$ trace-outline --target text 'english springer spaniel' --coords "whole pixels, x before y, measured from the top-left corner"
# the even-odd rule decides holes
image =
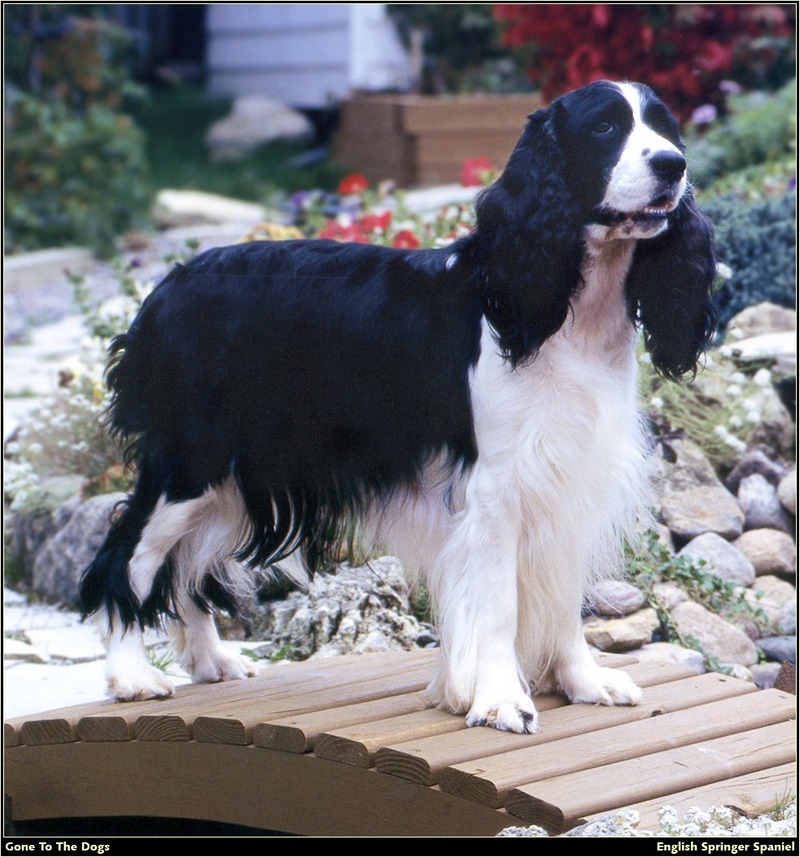
[[[715,272],[710,229],[695,207],[676,121],[652,91],[642,85],[596,82],[533,114],[500,179],[478,196],[476,231],[445,249],[409,251],[327,241],[255,242],[212,250],[173,270],[146,300],[130,329],[110,346],[111,430],[126,440],[138,474],[136,487],[81,582],[85,612],[107,614],[109,692],[121,701],[170,695],[173,687],[146,659],[141,629],[164,619],[173,632],[180,662],[199,683],[245,678],[253,667],[222,650],[212,615],[215,605],[232,611],[257,566],[272,566],[300,581],[329,554],[355,516],[374,545],[399,556],[412,579],[426,582],[435,608],[443,646],[429,692],[436,704],[466,715],[469,724],[530,733],[538,726],[530,690],[559,692],[575,703],[637,704],[641,692],[624,672],[596,666],[582,634],[581,601],[594,582],[619,570],[625,538],[633,538],[648,501],[648,439],[637,406],[637,341],[640,329],[656,370],[671,380],[693,372],[714,327],[710,291]]]

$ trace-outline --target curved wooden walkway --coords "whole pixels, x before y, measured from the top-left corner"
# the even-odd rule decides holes
[[[757,691],[752,684],[717,674],[695,675],[684,668],[611,655],[599,655],[600,662],[625,669],[646,691],[638,707],[567,705],[557,696],[538,696],[542,730],[531,737],[465,727],[464,719],[430,708],[423,697],[435,652],[421,651],[335,658],[271,666],[254,679],[209,686],[184,686],[169,700],[121,704],[108,701],[62,709],[5,722],[5,786],[14,820],[122,815],[205,819],[306,835],[400,835],[489,836],[512,824],[539,824],[555,834],[595,815],[628,806],[640,810],[642,830],[655,827],[659,806],[730,805],[749,812],[770,809],[795,790],[795,696],[776,690]]]

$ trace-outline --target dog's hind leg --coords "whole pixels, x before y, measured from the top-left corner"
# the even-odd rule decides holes
[[[180,620],[172,620],[169,624],[170,638],[180,665],[190,674],[194,683],[212,683],[245,678],[255,676],[257,672],[254,663],[233,652],[226,651],[220,639],[212,614],[195,602],[185,589],[177,598]]]
[[[158,481],[143,466],[136,487],[118,521],[113,525],[93,562],[84,572],[80,588],[85,613],[105,614],[107,629],[107,646],[106,677],[108,693],[119,700],[143,699],[170,695],[173,691],[172,684],[163,673],[148,662],[142,632],[144,624],[154,624],[162,613],[169,612],[173,570],[167,558],[174,545],[190,530],[198,511],[206,502],[203,496],[176,502],[168,501]]]

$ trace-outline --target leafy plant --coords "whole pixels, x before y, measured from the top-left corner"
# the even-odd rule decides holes
[[[795,268],[796,264],[796,197],[793,192],[778,197],[770,198],[748,204],[734,195],[728,195],[707,202],[703,207],[704,214],[714,223],[715,239],[715,251],[719,260],[726,266],[730,273],[717,289],[714,298],[719,314],[719,326],[722,331],[733,315],[745,308],[764,301],[769,301],[787,307],[794,307],[796,296]]]
[[[129,38],[124,31],[108,22],[66,14],[61,6],[41,4],[23,4],[11,7],[5,21],[6,35],[14,35],[15,49],[6,60],[6,74],[15,86],[10,99],[5,165],[5,235],[8,248],[16,252],[67,243],[87,244],[103,254],[110,252],[115,236],[130,226],[149,201],[143,136],[125,109],[144,92],[133,83],[128,65]]]
[[[696,188],[705,188],[716,179],[733,172],[783,160],[794,162],[796,147],[796,80],[792,80],[775,94],[762,91],[731,95],[727,101],[730,114],[723,119],[710,125],[702,135],[694,131],[687,140],[691,179]]]
[[[776,71],[791,69],[794,44],[794,14],[786,7],[762,7],[752,4],[496,4],[496,14],[506,24],[505,45],[526,55],[530,77],[548,98],[602,78],[638,80],[654,87],[685,120],[695,108],[708,103],[723,106],[725,94],[719,83],[738,74],[747,85],[775,85]],[[753,69],[761,69],[761,74],[754,76]]]
[[[719,664],[707,655],[696,640],[683,635],[672,618],[668,608],[659,596],[656,588],[659,583],[669,582],[679,587],[694,601],[702,605],[712,612],[735,623],[767,624],[767,619],[762,610],[753,607],[747,600],[742,588],[720,578],[709,570],[705,561],[672,554],[660,541],[657,533],[651,531],[646,534],[646,546],[642,550],[629,552],[628,573],[632,583],[642,590],[649,604],[658,614],[664,639],[701,652],[709,669],[719,670]]]

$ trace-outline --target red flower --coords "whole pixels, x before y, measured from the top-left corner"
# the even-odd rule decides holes
[[[462,166],[461,179],[461,184],[466,187],[481,186],[485,184],[487,177],[496,169],[487,156],[482,156],[474,159],[465,159]]]
[[[420,242],[416,235],[410,230],[402,230],[395,235],[392,244],[393,247],[401,249],[416,249],[420,247]]]
[[[362,217],[359,222],[361,229],[365,232],[374,232],[378,231],[385,232],[390,226],[392,218],[392,212],[388,210],[380,214],[374,213],[367,214]]]
[[[369,243],[369,237],[363,232],[359,223],[343,224],[336,220],[329,220],[327,224],[319,233],[319,238],[327,238],[342,242]]]
[[[338,189],[339,194],[346,195],[360,194],[368,188],[369,184],[365,176],[359,173],[353,173],[343,178],[339,184]]]

